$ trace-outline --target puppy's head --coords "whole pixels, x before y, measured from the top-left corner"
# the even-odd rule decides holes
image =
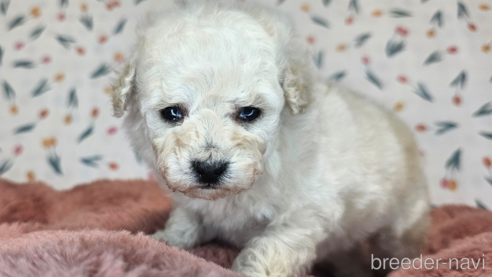
[[[131,122],[141,122],[142,126],[130,126],[136,130],[145,130],[140,134],[131,134],[132,140],[144,141],[152,146],[155,158],[150,161],[170,189],[181,192],[189,197],[213,200],[249,189],[263,172],[263,160],[279,130],[281,110],[287,105],[293,114],[301,113],[309,103],[313,71],[309,52],[294,36],[291,26],[285,17],[267,9],[248,6],[222,6],[207,4],[186,7],[152,20],[138,31],[139,42],[128,64],[113,88],[113,102],[114,114],[119,117],[128,109]]]

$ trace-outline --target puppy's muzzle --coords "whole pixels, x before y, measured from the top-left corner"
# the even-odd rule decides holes
[[[226,173],[228,166],[228,162],[220,161],[215,162],[201,161],[195,161],[192,163],[192,167],[195,173],[197,182],[201,184],[212,185],[218,185],[223,177]]]

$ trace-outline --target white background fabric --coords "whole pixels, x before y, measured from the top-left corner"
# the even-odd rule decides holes
[[[492,157],[492,24],[492,0],[453,1],[419,0],[385,0],[371,1],[349,0],[267,0],[264,4],[278,7],[292,16],[302,37],[311,45],[322,75],[368,95],[399,114],[415,132],[421,148],[433,202],[437,204],[453,202],[492,207],[492,175],[490,161]],[[120,129],[121,120],[110,117],[109,82],[115,76],[112,70],[123,64],[133,43],[135,23],[150,12],[172,6],[171,0],[111,0],[107,1],[85,0],[52,1],[42,0],[0,0],[0,45],[2,49],[0,80],[3,97],[0,101],[0,176],[18,181],[33,179],[42,180],[60,189],[67,189],[77,184],[100,178],[149,178],[148,169],[138,161]],[[397,47],[399,43],[405,44],[401,52],[387,47]],[[92,127],[92,131],[79,142],[81,135]],[[433,53],[440,57],[426,62]],[[16,134],[20,127],[25,127],[23,132]],[[32,97],[40,86],[39,95]]]

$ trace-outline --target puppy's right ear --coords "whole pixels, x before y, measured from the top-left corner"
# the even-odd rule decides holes
[[[131,59],[129,63],[125,66],[123,72],[121,72],[117,80],[112,87],[112,96],[113,114],[115,117],[119,117],[123,116],[130,95],[135,88],[136,63],[135,60],[137,59]]]

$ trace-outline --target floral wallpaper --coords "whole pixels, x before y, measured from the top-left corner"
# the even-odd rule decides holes
[[[264,4],[274,6],[291,15],[301,35],[312,48],[314,61],[327,81],[337,82],[366,94],[398,114],[414,131],[421,148],[433,203],[466,203],[484,208],[492,208],[492,0],[437,1],[433,0],[263,0]],[[114,70],[123,64],[133,43],[135,24],[149,13],[174,5],[171,0],[0,0],[0,144],[0,176],[18,181],[42,180],[59,189],[67,189],[77,184],[100,178],[153,178],[131,148],[120,129],[121,121],[110,116],[110,80],[115,77]]]

